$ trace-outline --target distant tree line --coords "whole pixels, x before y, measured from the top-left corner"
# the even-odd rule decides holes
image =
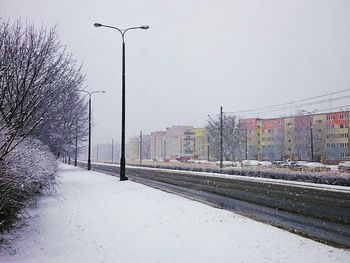
[[[84,140],[87,134],[87,106],[83,99],[79,90],[83,89],[84,76],[81,72],[81,68],[60,42],[59,43],[55,27],[47,31],[43,26],[38,30],[31,24],[23,25],[19,20],[13,24],[0,20],[0,232],[7,226],[12,223],[14,217],[31,197],[52,185],[53,175],[56,169],[56,158],[65,155],[73,156],[75,149],[75,142],[77,138]]]

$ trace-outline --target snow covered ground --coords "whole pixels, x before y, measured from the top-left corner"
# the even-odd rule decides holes
[[[61,165],[58,190],[55,197],[43,197],[38,208],[33,210],[33,216],[26,226],[10,233],[7,238],[12,239],[12,248],[1,252],[0,259],[1,263],[32,262],[83,263],[97,262],[240,262],[349,262],[350,251],[331,247],[252,220],[230,212],[208,206],[204,204],[129,181],[121,182],[117,178],[95,172],[90,172],[70,166]]]

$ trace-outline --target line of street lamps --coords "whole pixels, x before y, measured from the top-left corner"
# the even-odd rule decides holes
[[[120,29],[116,27],[99,23],[94,23],[95,28],[96,27],[104,27],[114,29],[118,31],[121,34],[122,38],[122,127],[121,144],[121,148],[120,169],[120,180],[123,181],[128,180],[127,176],[125,174],[125,33],[130,30],[137,29],[141,29],[145,30],[149,29],[149,26],[145,25],[137,27],[132,27],[125,29]]]

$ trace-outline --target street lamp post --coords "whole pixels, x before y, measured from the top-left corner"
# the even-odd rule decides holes
[[[310,144],[311,155],[311,159],[312,163],[314,160],[314,156],[313,141],[313,131],[312,114],[314,113],[318,110],[317,109],[315,110],[311,112],[310,112],[306,110],[302,110],[302,112],[304,112],[308,114],[309,115],[310,129]]]
[[[125,33],[130,30],[135,29],[142,29],[146,30],[149,29],[149,26],[145,25],[137,27],[132,27],[125,29],[120,29],[116,27],[102,24],[100,23],[94,23],[95,28],[96,27],[104,27],[114,29],[121,33],[122,39],[122,127],[121,144],[121,148],[120,169],[120,181],[124,181],[128,179],[125,174]]]
[[[92,94],[97,93],[105,93],[105,91],[94,91],[90,92],[85,90],[79,90],[79,91],[87,93],[89,96],[89,127],[88,150],[88,170],[91,170],[91,98]]]

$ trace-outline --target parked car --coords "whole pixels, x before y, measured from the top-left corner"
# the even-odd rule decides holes
[[[290,166],[290,162],[284,161],[285,162],[281,162],[278,166],[278,167],[283,168],[289,168]]]
[[[257,160],[243,160],[241,163],[242,166],[255,166],[259,165],[260,162]]]
[[[241,162],[241,166],[245,166],[249,165],[249,161],[251,160],[242,160]]]
[[[273,166],[280,167],[281,164],[285,162],[283,161],[273,161],[272,165],[273,163]]]
[[[289,168],[292,170],[298,171],[302,170],[303,163],[304,164],[309,163],[306,161],[292,161],[294,162],[290,162],[290,164]]]
[[[339,172],[343,172],[350,171],[350,161],[343,161],[339,163],[338,166],[338,170]]]
[[[228,161],[223,161],[223,166],[229,166],[236,167],[237,166],[236,162]],[[220,165],[220,161],[217,161],[216,164],[219,165]]]
[[[270,161],[260,161],[259,164],[260,165],[265,167],[270,166],[272,166],[272,162]]]
[[[331,170],[330,167],[327,166],[321,163],[317,162],[308,162],[310,163],[306,163],[302,164],[302,170],[307,171],[329,171]]]

